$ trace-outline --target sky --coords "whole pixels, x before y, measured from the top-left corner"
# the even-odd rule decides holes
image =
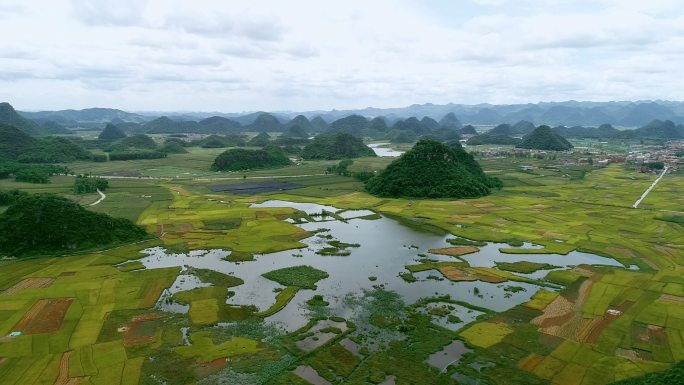
[[[399,107],[421,103],[500,104],[574,100],[683,100],[684,82],[684,1],[680,0],[213,0],[0,0],[0,101],[8,101],[20,110],[45,110],[108,107],[136,111],[301,111],[379,107]]]

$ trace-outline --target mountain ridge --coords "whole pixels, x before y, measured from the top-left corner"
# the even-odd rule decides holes
[[[380,116],[384,117],[390,126],[397,121],[413,117],[427,117],[439,121],[451,113],[461,124],[494,125],[505,123],[512,124],[525,120],[537,125],[596,126],[607,123],[617,127],[640,127],[655,119],[672,121],[677,124],[684,124],[684,101],[647,100],[598,102],[568,100],[570,101],[509,104],[482,103],[478,104],[461,104],[453,103],[441,104],[425,103],[401,107],[383,108],[369,107],[357,109],[331,110],[230,112],[127,112],[122,110],[102,108],[92,108],[80,110],[41,111],[37,112],[17,111],[24,117],[37,120],[52,120],[58,123],[73,122],[75,117],[87,117],[90,122],[97,121],[105,123],[117,118],[129,122],[143,123],[165,115],[175,120],[200,120],[214,116],[219,116],[231,119],[245,126],[253,124],[258,117],[266,113],[271,115],[283,124],[288,120],[302,114],[310,120],[320,116],[328,123],[350,115],[360,115],[370,119]],[[99,118],[92,115],[98,113],[105,114]]]

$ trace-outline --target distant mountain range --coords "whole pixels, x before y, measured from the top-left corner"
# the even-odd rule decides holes
[[[87,108],[89,109],[77,110],[42,111],[38,112],[28,112],[18,111],[22,116],[37,122],[50,121],[58,123],[65,126],[72,126],[80,124],[95,123],[105,124],[111,122],[115,123],[130,122],[142,123],[152,119],[152,118],[137,114],[123,111],[117,109],[103,108]]]
[[[439,121],[449,114],[448,120],[479,126],[505,123],[514,124],[520,121],[528,121],[536,125],[565,126],[599,126],[603,124],[610,124],[616,127],[641,127],[655,120],[669,120],[677,124],[684,124],[684,102],[662,101],[644,101],[588,102],[569,101],[565,102],[545,102],[533,104],[518,104],[504,105],[482,104],[474,105],[452,104],[438,105],[430,103],[399,108],[370,108],[355,110],[312,111],[302,112],[270,112],[267,118],[273,123],[277,121],[284,125],[297,115],[302,115],[310,119],[320,117],[328,123],[352,115],[360,115],[368,118],[383,117],[390,126],[399,120],[414,117],[427,117]],[[200,112],[144,112],[134,113],[108,108],[90,108],[82,110],[43,111],[37,112],[18,112],[24,117],[39,123],[49,121],[68,127],[86,127],[95,126],[102,128],[107,123],[143,123],[165,116],[176,121],[198,121],[215,116],[227,118],[244,126],[261,126],[265,117],[263,112],[242,113]]]
[[[654,120],[670,120],[679,124],[684,123],[684,102],[661,101],[613,102],[586,102],[568,101],[566,102],[546,102],[531,104],[497,105],[487,104],[472,105],[452,104],[441,105],[431,104],[413,105],[408,107],[383,109],[369,108],[359,110],[329,111],[318,111],[304,112],[305,116],[320,116],[329,122],[352,114],[356,114],[368,117],[383,116],[391,122],[413,116],[418,117],[427,116],[438,121],[451,112],[464,124],[481,125],[495,125],[503,123],[514,124],[521,121],[529,121],[536,125],[597,126],[607,123],[619,127],[633,128],[642,126]]]
[[[307,144],[309,137],[328,138],[344,135],[353,137],[360,142],[362,138],[400,143],[414,143],[420,139],[431,139],[451,145],[464,138],[468,144],[520,145],[526,148],[547,149],[563,149],[568,146],[564,138],[579,138],[633,140],[659,140],[684,139],[684,126],[681,111],[683,103],[615,103],[578,103],[574,106],[546,103],[516,109],[511,106],[489,106],[481,109],[476,106],[438,106],[430,105],[410,107],[400,110],[413,116],[399,118],[396,110],[378,110],[389,114],[373,116],[337,111],[314,115],[305,113],[290,117],[281,114],[261,112],[229,117],[218,115],[206,117],[200,114],[160,116],[149,116],[112,109],[96,109],[30,113],[19,113],[9,103],[0,103],[0,159],[44,162],[57,159],[87,158],[91,156],[81,141],[51,136],[74,134],[73,127],[100,130],[99,142],[143,149],[138,140],[146,139],[152,148],[157,146],[147,134],[206,134],[198,144],[205,148],[245,145],[244,132],[264,133],[279,132],[278,143],[284,146],[297,146]],[[610,123],[580,125],[563,123],[550,126],[535,122],[577,122],[590,116],[603,116],[605,120],[610,113],[619,121],[649,121],[634,128],[618,128]],[[492,124],[521,116],[529,118],[507,123]],[[531,110],[545,119],[533,121]],[[333,148],[346,148],[344,143],[330,143]],[[181,145],[173,151],[184,151]],[[542,128],[541,134],[531,135]],[[471,124],[482,126],[476,130]],[[131,146],[126,144],[132,141],[136,143]]]

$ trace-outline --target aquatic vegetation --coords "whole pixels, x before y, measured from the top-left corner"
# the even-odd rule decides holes
[[[207,332],[197,332],[191,334],[190,339],[192,342],[192,346],[180,346],[175,348],[175,351],[183,357],[188,358],[192,358],[198,362],[204,363],[213,361],[220,358],[226,358],[246,354],[255,354],[258,350],[258,342],[253,340],[241,337],[234,337],[229,340],[219,344],[214,344],[211,333]]]
[[[555,266],[547,263],[538,263],[526,261],[520,261],[516,262],[496,262],[495,266],[499,269],[512,272],[519,273],[527,274],[532,273],[539,270],[547,270],[559,268],[559,266]]]
[[[276,270],[263,274],[264,277],[285,286],[292,286],[307,289],[316,289],[316,282],[329,276],[326,272],[318,270],[310,266],[294,266]]]
[[[281,310],[292,300],[299,290],[300,288],[296,286],[289,286],[279,292],[276,296],[276,301],[271,307],[266,310],[262,312],[257,313],[256,315],[262,317],[268,317],[279,312]]]

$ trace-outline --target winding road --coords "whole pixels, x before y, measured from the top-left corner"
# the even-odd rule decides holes
[[[661,174],[633,205],[632,207],[634,208],[638,208],[638,207],[641,203],[663,177],[666,173],[668,171],[669,167],[666,166]]]
[[[97,189],[97,192],[100,196],[100,198],[96,201],[90,204],[89,206],[94,206],[102,202],[106,197],[106,196],[101,190]]]

